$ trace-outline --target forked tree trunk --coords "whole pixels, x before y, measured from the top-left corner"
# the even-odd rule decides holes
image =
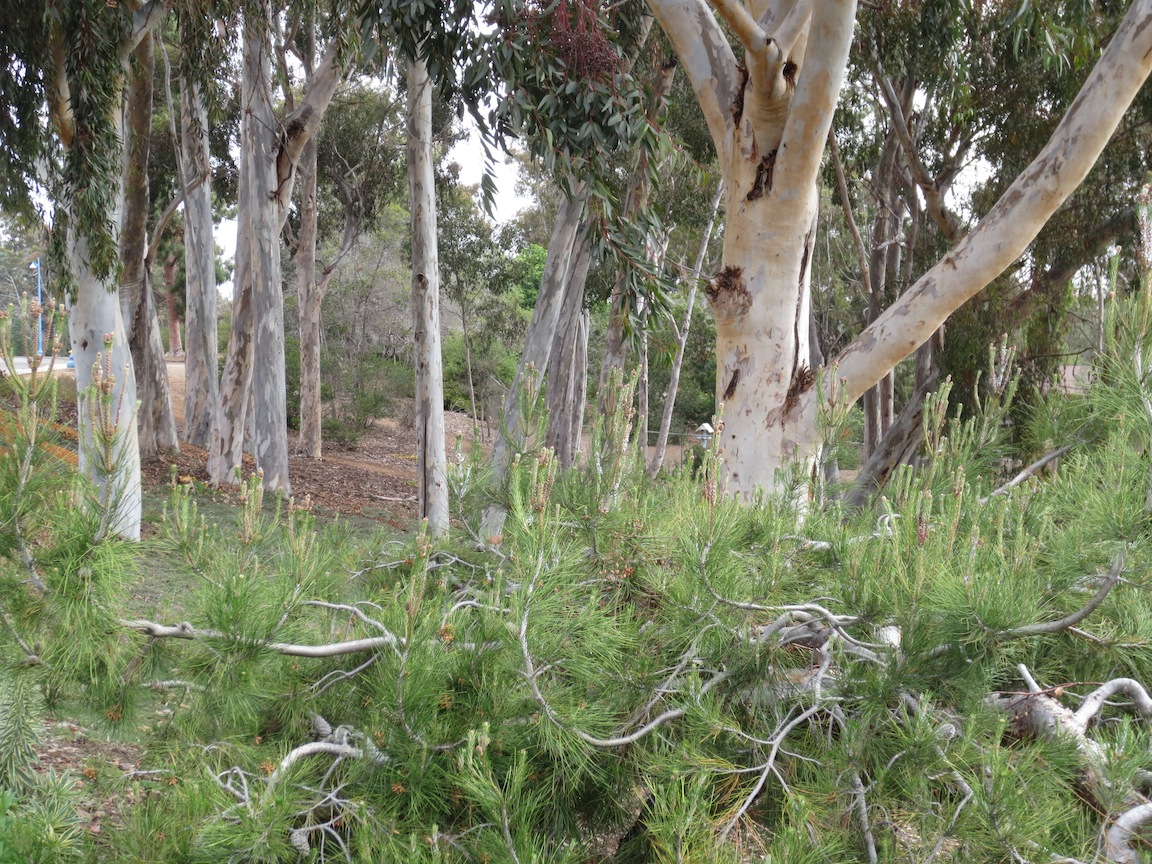
[[[756,7],[756,18],[737,0],[716,4],[747,53],[744,74],[709,7],[699,0],[648,0],[693,84],[718,152],[728,193],[723,268],[707,290],[717,319],[717,397],[727,405],[721,437],[732,493],[747,498],[758,488],[775,489],[777,471],[793,463],[807,475],[819,449],[818,416],[821,401],[808,362],[809,267],[816,202],[816,181],[851,42],[856,10],[855,0],[781,0]],[[1015,260],[1090,169],[1152,67],[1152,0],[1136,0],[1049,143],[978,226],[832,361],[836,374],[827,376],[825,398],[854,402],[932,335],[949,314],[984,287]]]
[[[120,239],[121,278],[120,283],[120,304],[137,380],[139,446],[142,456],[154,456],[162,450],[178,449],[178,440],[156,307],[153,299],[147,261],[149,200],[148,166],[152,115],[154,58],[153,40],[150,33],[136,47],[130,72],[126,104],[127,138],[124,154],[124,205]]]
[[[570,467],[577,462],[580,451],[586,402],[587,384],[588,315],[584,305],[585,284],[590,264],[591,251],[587,229],[581,232],[571,257],[566,282],[564,303],[552,352],[548,362],[546,401],[548,412],[547,444],[555,450],[557,459],[562,467]]]
[[[204,178],[200,184],[186,193],[184,205],[185,305],[186,344],[183,440],[203,448],[209,448],[219,420],[220,398],[217,321],[217,300],[208,136],[208,116],[202,92],[185,74],[180,79],[181,123],[179,158],[181,182],[186,190],[196,178]]]
[[[539,293],[515,375],[505,400],[498,434],[491,457],[494,484],[503,485],[512,457],[524,444],[525,420],[520,407],[526,394],[536,394],[544,380],[564,301],[571,260],[588,198],[588,191],[585,182],[571,179],[570,193],[560,205],[549,246]],[[482,531],[486,539],[500,535],[506,513],[502,505],[494,504],[485,511]]]
[[[412,296],[415,342],[414,362],[416,374],[415,412],[420,516],[427,520],[430,531],[437,535],[446,533],[450,524],[446,466],[443,385],[439,304],[439,273],[436,228],[436,210],[432,146],[432,83],[424,61],[408,59],[407,157],[412,229]]]
[[[335,44],[330,46],[311,78],[304,98],[286,118],[277,118],[272,103],[271,51],[269,36],[275,10],[267,1],[248,5],[244,21],[244,49],[241,103],[243,109],[241,171],[233,327],[222,389],[221,431],[214,439],[210,467],[214,482],[235,482],[234,470],[240,465],[246,429],[251,426],[250,448],[268,489],[289,493],[284,342],[284,318],[279,239],[294,186],[297,164],[304,146],[315,133],[342,77]],[[247,401],[250,396],[252,411],[249,418]]]

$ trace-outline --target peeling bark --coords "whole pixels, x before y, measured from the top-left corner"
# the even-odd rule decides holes
[[[184,207],[185,286],[186,343],[183,441],[208,449],[219,420],[220,397],[217,324],[217,301],[208,140],[208,115],[203,96],[196,84],[183,75],[180,80],[181,128],[178,158],[181,169],[181,181],[187,190],[193,178],[203,177],[205,181],[186,193]]]
[[[154,456],[162,450],[178,449],[178,441],[156,305],[154,301],[147,257],[149,196],[148,167],[152,113],[154,61],[153,39],[150,34],[141,40],[133,55],[125,111],[128,123],[124,156],[124,206],[120,240],[121,273],[119,299],[137,382],[137,396],[140,403],[137,412],[138,435],[141,455]]]

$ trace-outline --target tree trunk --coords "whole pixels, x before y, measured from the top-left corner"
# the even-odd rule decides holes
[[[546,398],[548,413],[547,444],[555,450],[558,461],[562,467],[570,467],[577,462],[580,451],[587,391],[588,316],[584,304],[584,290],[590,263],[590,243],[586,228],[580,235],[570,259],[563,304],[556,337],[548,363]]]
[[[179,155],[181,182],[186,190],[196,178],[203,177],[204,181],[186,193],[184,204],[185,292],[186,339],[183,441],[207,449],[218,432],[220,397],[217,322],[217,300],[210,174],[207,109],[200,88],[183,73],[180,82],[181,110],[181,129]]]
[[[283,185],[289,178],[280,175],[277,163],[281,154],[279,128],[272,97],[271,49],[268,36],[274,13],[270,4],[260,3],[261,17],[258,34],[249,31],[247,17],[245,24],[245,71],[252,70],[244,94],[246,100],[245,119],[251,118],[255,125],[249,143],[251,151],[244,155],[243,167],[252,172],[252,185],[245,203],[249,210],[244,240],[252,245],[248,260],[253,321],[252,420],[251,450],[267,489],[289,494],[288,466],[284,312],[280,254],[281,212],[281,197],[290,198],[291,188],[284,192]]]
[[[669,378],[668,389],[664,396],[664,406],[661,419],[661,424],[653,456],[648,468],[648,475],[654,478],[660,471],[665,455],[678,389],[679,381],[686,349],[697,290],[716,218],[723,194],[723,182],[718,185],[712,206],[711,215],[704,231],[695,264],[690,279],[690,285],[685,314],[684,323],[677,333],[677,344]]]
[[[107,531],[134,540],[139,538],[142,507],[139,442],[136,420],[136,382],[114,276],[102,279],[95,275],[90,266],[87,239],[73,228],[69,232],[69,256],[76,292],[70,303],[69,326],[79,400],[79,472],[93,480],[108,520]],[[96,419],[99,415],[88,391],[94,382],[94,372],[97,368],[106,385],[110,378],[108,426]],[[99,441],[110,432],[115,439],[103,446]]]
[[[313,459],[321,459],[322,427],[322,414],[320,376],[320,354],[321,298],[317,279],[316,252],[318,215],[317,200],[317,143],[312,137],[303,149],[299,167],[300,185],[300,230],[296,254],[300,347],[300,430],[297,448],[299,453]]]
[[[571,179],[571,193],[562,203],[558,211],[542,276],[542,283],[517,370],[505,400],[499,432],[491,455],[494,484],[498,487],[502,485],[514,454],[524,447],[525,419],[521,411],[523,393],[537,394],[545,375],[565,297],[565,291],[573,252],[588,196],[585,182]],[[506,512],[501,504],[493,504],[484,513],[483,533],[486,539],[500,534]]]
[[[169,338],[169,353],[174,356],[184,355],[181,333],[178,298],[173,286],[173,290],[167,291],[165,297],[168,332]]]
[[[316,131],[343,75],[333,43],[310,78],[306,95],[287,117],[277,118],[272,105],[271,48],[269,39],[274,12],[268,1],[249,6],[244,22],[244,49],[241,103],[243,110],[239,208],[233,326],[222,389],[221,431],[210,462],[214,482],[234,482],[234,468],[239,465],[247,424],[251,425],[251,451],[269,489],[289,493],[285,379],[283,291],[281,282],[280,233],[286,220],[301,152]],[[252,412],[249,418],[246,401],[251,398]]]
[[[125,110],[127,121],[127,145],[124,152],[124,206],[120,237],[120,305],[137,381],[137,395],[140,401],[137,419],[141,456],[154,456],[162,449],[178,449],[178,440],[156,307],[153,299],[147,261],[149,200],[148,166],[152,115],[154,61],[153,39],[149,33],[137,45],[131,66]]]
[[[852,511],[862,508],[874,492],[883,487],[894,470],[902,464],[909,464],[919,449],[924,439],[923,417],[925,400],[936,388],[937,376],[930,373],[921,383],[875,449],[866,460],[855,483],[844,499],[845,509]]]
[[[446,533],[449,526],[449,513],[443,405],[443,386],[439,304],[439,279],[432,144],[432,83],[424,61],[408,59],[407,157],[412,227],[412,297],[415,341],[417,462],[420,516],[427,520],[430,531],[437,535]]]
[[[248,423],[248,408],[253,380],[255,337],[254,285],[266,277],[274,257],[278,276],[279,235],[267,222],[271,205],[267,190],[274,188],[275,152],[266,152],[274,139],[267,133],[276,126],[271,104],[270,81],[271,69],[267,45],[266,20],[261,21],[252,14],[245,14],[243,25],[244,45],[241,90],[242,113],[238,202],[238,218],[231,328],[221,390],[221,407],[218,434],[214,436],[209,463],[212,482],[218,484],[238,483]]]
[[[690,79],[717,150],[728,194],[723,269],[707,291],[717,319],[717,397],[727,405],[721,437],[732,494],[749,498],[757,488],[776,488],[778,469],[795,464],[806,477],[819,448],[817,425],[821,396],[854,402],[932,335],[948,315],[1002,272],[1024,251],[1046,221],[1086,175],[1152,68],[1152,0],[1136,0],[1049,143],[973,231],[890,307],[833,361],[838,374],[826,378],[825,392],[818,395],[808,363],[808,274],[820,163],[850,48],[856,12],[855,0],[771,1],[758,5],[756,18],[737,0],[715,5],[746,51],[746,63],[740,65],[711,9],[699,0],[648,0]]]
[[[875,204],[868,269],[871,292],[868,298],[865,325],[872,323],[884,310],[890,259],[899,229],[895,215],[898,198],[896,161],[899,150],[899,143],[894,131],[890,131],[886,137],[875,172],[872,186]],[[864,454],[866,459],[877,449],[891,420],[890,398],[893,385],[889,375],[865,393],[863,399],[864,423]]]

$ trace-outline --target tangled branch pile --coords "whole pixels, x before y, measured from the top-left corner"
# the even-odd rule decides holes
[[[1141,407],[1147,370],[1132,361],[1150,330],[1143,312],[1127,319],[1088,396],[1042,404],[1027,432],[1007,426],[1007,402],[994,394],[972,420],[945,422],[938,407],[927,411],[930,464],[892,480],[873,514],[849,517],[835,504],[798,513],[807,477],[781,496],[743,507],[715,493],[717,461],[649,483],[620,436],[583,470],[559,474],[548,452],[526,451],[506,493],[510,514],[504,537],[448,543],[364,537],[345,523],[319,527],[306,509],[264,506],[258,480],[250,483],[236,524],[213,524],[199,515],[188,488],[175,486],[157,537],[140,549],[101,534],[100,500],[78,507],[81,488],[31,482],[50,457],[19,437],[3,450],[3,579],[4,686],[0,694],[0,774],[13,820],[0,818],[0,841],[64,862],[70,856],[122,861],[837,861],[1139,861],[1146,853],[1152,779],[1152,650],[1148,506],[1152,419]],[[148,717],[146,770],[123,781],[153,788],[122,826],[99,841],[68,831],[67,793],[35,774],[28,746],[42,698],[57,706],[96,705],[109,724],[131,729]],[[1077,440],[1052,473],[996,490],[1010,431],[1039,453]],[[162,564],[192,586],[160,608],[142,610],[123,589],[127,578]],[[458,475],[459,537],[467,537],[480,483],[471,464]]]

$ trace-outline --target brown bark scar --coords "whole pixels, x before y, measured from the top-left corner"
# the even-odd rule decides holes
[[[763,197],[764,193],[772,191],[774,165],[778,151],[774,149],[763,157],[757,166],[756,175],[753,186],[746,196],[746,200],[751,201]]]
[[[736,368],[733,372],[730,380],[723,394],[723,401],[727,402],[733,398],[740,376],[740,369]]]
[[[784,415],[787,416],[799,403],[801,395],[812,387],[816,379],[816,373],[802,363],[795,371],[784,401]]]
[[[740,266],[728,265],[705,287],[705,292],[713,308],[714,315],[723,315],[734,319],[744,315],[751,309],[752,299],[743,279],[743,270]]]
[[[741,80],[734,97],[732,113],[733,117],[734,125],[739,126],[743,114],[745,98],[745,89],[750,76],[747,67],[741,65],[737,67]]]

